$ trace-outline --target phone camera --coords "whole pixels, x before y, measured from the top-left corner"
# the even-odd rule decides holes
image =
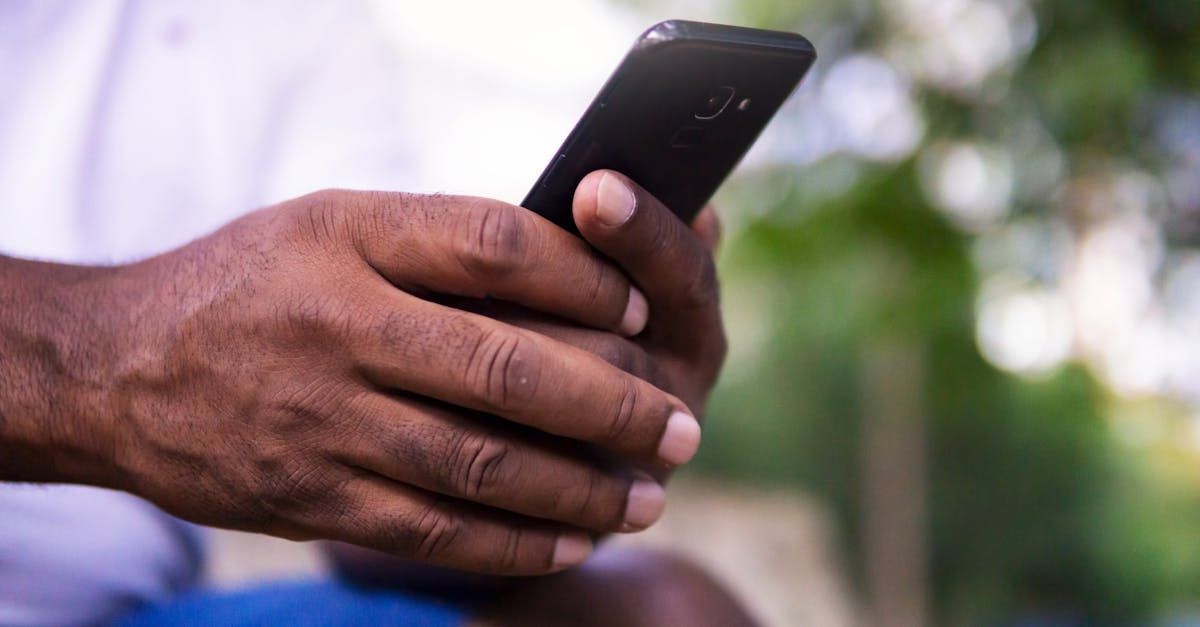
[[[735,91],[734,87],[724,86],[720,86],[709,91],[703,100],[700,109],[695,114],[695,118],[701,120],[710,120],[719,116],[727,107],[734,97]]]

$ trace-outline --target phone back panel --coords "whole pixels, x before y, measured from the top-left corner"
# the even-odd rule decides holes
[[[630,176],[686,221],[691,220],[730,173],[816,59],[810,42],[796,34],[671,20],[657,25],[642,35],[603,88],[521,204],[573,232],[577,232],[570,212],[574,191],[581,179],[592,170],[608,168]]]

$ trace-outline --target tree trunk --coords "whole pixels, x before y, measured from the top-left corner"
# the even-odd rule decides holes
[[[929,624],[927,580],[928,576],[926,533],[927,523],[927,482],[925,421],[922,395],[925,373],[924,357],[918,343],[904,338],[888,337],[870,344],[864,354],[862,379],[864,395],[861,441],[862,484],[861,488],[863,556],[870,624],[881,627],[920,627]]]

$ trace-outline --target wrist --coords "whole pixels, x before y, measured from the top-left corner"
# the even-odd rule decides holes
[[[110,386],[113,358],[118,353],[107,316],[112,314],[106,306],[106,287],[117,269],[80,267],[0,258],[0,377],[0,480],[80,483],[115,487],[119,485]]]

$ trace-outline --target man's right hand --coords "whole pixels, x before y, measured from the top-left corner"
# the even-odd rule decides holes
[[[37,383],[85,400],[47,425],[41,448],[105,462],[108,467],[40,479],[108,485],[141,495],[174,514],[196,522],[296,538],[334,538],[433,564],[491,573],[536,575],[582,562],[592,547],[587,531],[617,531],[647,527],[662,512],[662,490],[645,476],[601,465],[583,448],[565,448],[557,436],[594,444],[623,457],[671,466],[688,461],[698,445],[699,428],[682,401],[580,349],[500,322],[436,304],[422,295],[491,296],[597,328],[633,335],[646,323],[646,302],[621,272],[602,260],[584,243],[524,209],[478,198],[325,191],[261,210],[177,251],[115,270],[50,300],[61,306],[88,307],[92,348],[86,374],[71,362]],[[93,419],[95,426],[83,431],[61,422]],[[60,440],[85,431],[87,442]],[[47,467],[77,469],[78,463],[61,462]]]

